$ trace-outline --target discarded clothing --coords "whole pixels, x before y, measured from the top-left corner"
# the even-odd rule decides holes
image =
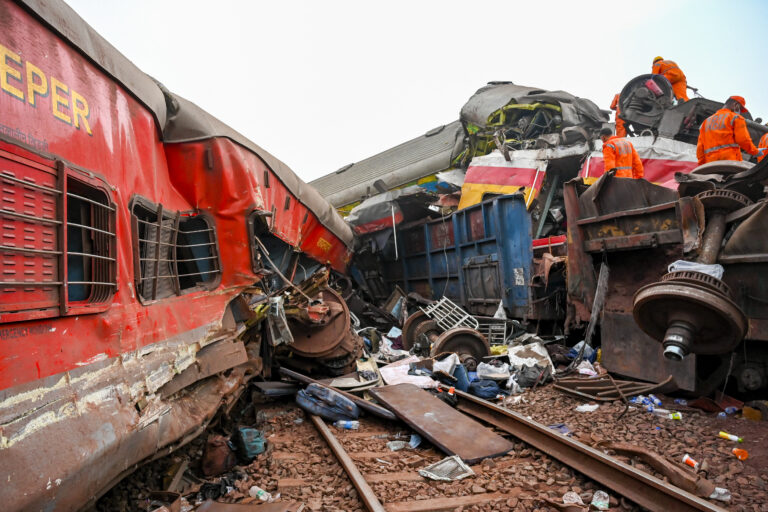
[[[436,388],[439,384],[431,378],[426,376],[419,376],[409,375],[409,364],[417,362],[420,360],[418,356],[413,356],[400,360],[383,367],[379,370],[383,380],[386,384],[391,385],[405,383],[409,383],[421,388],[426,389]]]
[[[492,380],[479,380],[469,384],[469,393],[484,399],[492,399],[502,392],[501,390],[496,382]]]
[[[480,379],[505,380],[509,378],[510,374],[510,366],[506,363],[502,363],[497,365],[481,362],[477,367],[477,374]]]

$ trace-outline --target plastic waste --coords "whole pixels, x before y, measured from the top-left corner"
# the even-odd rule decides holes
[[[689,454],[685,454],[682,460],[683,463],[697,470],[698,470],[699,466],[699,462],[692,458]]]
[[[271,494],[266,491],[255,485],[249,489],[249,494],[252,498],[256,498],[261,501],[268,502],[273,502],[274,500]]]
[[[233,436],[233,442],[239,456],[249,462],[253,460],[258,455],[264,452],[266,448],[266,441],[263,436],[262,432],[256,429],[248,427],[238,427]]]
[[[688,405],[688,401],[684,399],[676,399],[675,398],[674,403],[678,405],[686,406]]]
[[[332,424],[339,429],[355,430],[359,429],[359,421],[355,420],[338,420]]]
[[[407,447],[409,444],[404,441],[400,440],[395,440],[397,441],[390,441],[386,443],[387,448],[391,450],[392,451],[398,451],[403,449]]]
[[[724,488],[716,487],[712,494],[708,497],[711,499],[714,499],[727,502],[731,500],[731,495],[729,491]]]
[[[648,397],[655,406],[659,406],[659,407],[663,405],[662,401],[654,395],[653,394],[649,394]]]
[[[739,411],[737,407],[730,406],[725,408],[724,411],[726,415],[732,415]]]
[[[574,411],[581,412],[592,412],[599,408],[599,404],[583,404],[581,405],[576,407]]]
[[[723,419],[727,417],[726,413],[725,412],[721,412],[719,413],[718,413],[717,417],[719,418],[723,418]]]
[[[719,431],[718,437],[729,440],[741,443],[743,443],[743,438],[740,437],[723,431]]]
[[[591,503],[592,506],[599,510],[609,510],[609,505],[610,497],[606,492],[598,490],[594,494]]]
[[[412,434],[410,437],[408,444],[410,448],[414,449],[418,447],[421,444],[422,440],[421,436],[417,434]]]
[[[706,264],[682,260],[678,260],[668,265],[668,272],[683,271],[692,271],[704,273],[716,278],[717,279],[722,279],[724,272],[722,265],[716,264]]]
[[[682,413],[675,411],[674,412],[670,412],[667,417],[670,419],[675,420],[682,420]]]
[[[567,491],[563,496],[563,503],[567,505],[567,504],[584,505],[583,501],[579,494],[573,491]]]
[[[738,448],[733,448],[732,452],[739,460],[743,461],[747,459],[748,458],[748,454],[747,450],[742,449]]]

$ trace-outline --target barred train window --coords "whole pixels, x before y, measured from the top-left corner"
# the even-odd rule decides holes
[[[102,311],[108,308],[117,287],[115,209],[102,180],[82,175],[62,163],[43,159],[32,160],[0,150],[0,187],[2,191],[0,202],[0,298],[0,318],[2,322],[51,317],[66,314],[82,314]]]
[[[134,239],[136,255],[136,289],[143,300],[156,300],[201,289],[210,289],[216,286],[220,272],[215,234],[213,224],[205,215],[194,212],[179,212],[165,210],[162,205],[154,205],[143,200],[136,200],[132,206]]]

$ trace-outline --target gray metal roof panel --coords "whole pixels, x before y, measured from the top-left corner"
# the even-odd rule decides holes
[[[388,188],[394,188],[450,167],[451,162],[463,149],[464,132],[460,121],[454,121],[401,144],[310,182],[324,197],[337,207],[354,202],[363,198],[376,180],[381,179]]]

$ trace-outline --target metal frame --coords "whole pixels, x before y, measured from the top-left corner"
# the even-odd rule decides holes
[[[216,289],[221,277],[221,267],[214,221],[204,212],[194,212],[195,216],[185,215],[178,211],[169,213],[161,204],[156,204],[140,196],[135,196],[130,203],[133,235],[134,269],[134,277],[138,297],[143,303],[152,302],[173,296],[178,296],[196,291]],[[206,271],[179,274],[178,263],[181,262],[213,260],[215,269]],[[175,250],[180,247],[204,247],[211,247],[211,254],[206,257],[178,259]],[[202,233],[210,233],[209,242],[201,244],[178,244],[179,233]],[[211,275],[215,274],[213,279],[205,279],[194,287],[181,288],[180,277]],[[186,231],[182,229],[183,222],[182,218],[200,218],[207,224],[207,228]],[[158,284],[161,280],[170,280],[174,295],[166,296],[158,296]],[[149,221],[138,217],[135,210],[137,206],[157,216],[155,221]],[[139,227],[141,224],[155,229],[155,233],[144,235],[152,238],[142,238]],[[146,268],[151,264],[153,269],[151,276],[146,270],[142,273],[142,268]],[[168,264],[168,273],[163,273],[161,262]],[[142,254],[153,250],[154,257],[142,257]],[[151,281],[151,291],[147,293],[145,281]],[[164,231],[170,241],[163,241]]]
[[[0,216],[16,218],[28,223],[53,225],[56,229],[54,249],[45,249],[13,246],[0,244],[0,251],[54,257],[58,263],[57,277],[52,280],[39,279],[24,281],[0,281],[0,287],[58,287],[58,298],[55,304],[45,308],[35,307],[14,310],[2,313],[4,320],[12,321],[105,311],[110,305],[110,300],[117,290],[116,207],[111,200],[111,193],[105,181],[92,173],[71,167],[59,159],[47,164],[4,151],[0,151],[0,156],[19,165],[48,174],[56,180],[55,188],[16,177],[11,170],[0,170],[0,181],[24,189],[39,191],[53,195],[55,199],[55,218],[25,214],[4,208],[0,209]],[[68,230],[70,226],[92,234],[93,243],[92,252],[68,251]],[[73,281],[68,279],[68,260],[71,255],[96,262],[91,268],[90,277],[80,281]],[[68,221],[69,199],[85,202],[91,205],[91,226]],[[68,191],[73,181],[104,196],[104,203]],[[89,285],[88,297],[84,300],[70,300],[69,295],[69,285]]]

